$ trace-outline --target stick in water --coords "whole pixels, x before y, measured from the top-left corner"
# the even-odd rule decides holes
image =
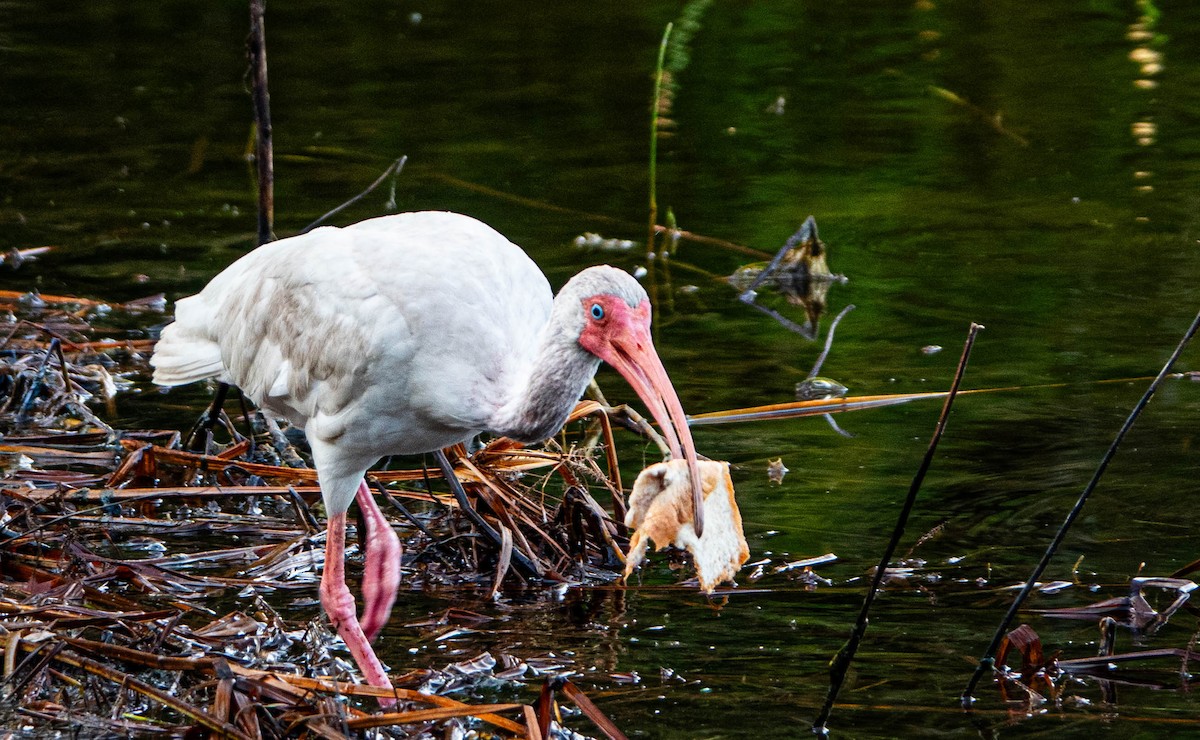
[[[258,180],[258,245],[273,241],[273,217],[274,213],[273,190],[273,157],[272,130],[267,83],[267,69],[264,21],[265,9],[265,0],[250,0],[251,31],[247,41],[256,131],[256,160]]]
[[[299,233],[304,234],[319,226],[326,221],[362,199],[373,191],[389,177],[389,175],[393,176],[393,192],[395,187],[395,179],[401,172],[407,160],[407,154],[392,162],[377,179],[364,190],[355,196],[321,216],[303,229]],[[390,201],[394,209],[394,192]]]
[[[913,479],[891,538],[876,569],[849,640],[830,662],[830,688],[825,702],[813,727],[814,733],[823,737],[828,735],[827,722],[847,671],[866,630],[870,608],[879,589],[886,570],[904,532],[906,524],[925,476],[930,466],[939,441],[946,427],[951,406],[957,393],[978,331],[985,327],[972,322],[953,381],[925,455]]]
[[[1200,326],[1199,312],[1168,360],[1129,415],[1100,462],[1095,472],[1061,526],[1038,564],[998,626],[989,645],[960,698],[964,708],[969,708],[974,701],[973,694],[985,671],[995,668],[995,653],[1017,612],[1042,574],[1105,471],[1127,433],[1150,400]]]

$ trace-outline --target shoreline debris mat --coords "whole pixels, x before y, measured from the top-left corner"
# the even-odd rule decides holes
[[[455,727],[492,737],[544,737],[558,708],[509,702],[467,703],[443,694],[475,695],[474,687],[508,674],[524,681],[561,680],[571,672],[561,661],[488,655],[392,675],[399,701],[394,711],[378,713],[380,690],[354,683],[358,675],[339,641],[320,616],[306,622],[282,618],[263,596],[291,589],[314,603],[324,549],[315,472],[305,467],[285,433],[259,417],[235,420],[254,429],[200,453],[183,450],[176,431],[114,429],[86,404],[107,401],[142,375],[152,339],[97,341],[90,319],[109,315],[83,299],[26,300],[14,294],[11,307],[22,314],[7,337],[0,381],[0,620],[5,663],[0,687],[0,726],[29,733],[74,729],[91,736],[191,735],[200,732],[223,737],[342,737],[369,731],[380,737],[439,736]],[[615,581],[626,533],[589,494],[585,481],[622,501],[622,493],[586,450],[528,449],[500,439],[469,458],[462,449],[451,456],[455,470],[489,522],[508,531],[512,546],[501,552],[476,536],[433,469],[379,471],[371,476],[408,545],[403,587],[414,591],[444,585],[495,595],[500,587],[523,590],[530,575],[509,566],[515,552],[533,561],[541,579],[563,585]],[[599,437],[612,439],[601,405],[585,401],[572,419]],[[585,713],[609,737],[613,726],[590,704]],[[579,707],[588,701],[577,686],[558,686]]]

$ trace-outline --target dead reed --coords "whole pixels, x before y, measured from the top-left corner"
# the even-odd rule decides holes
[[[0,485],[0,625],[4,665],[0,688],[0,720],[6,726],[45,730],[77,728],[92,735],[183,735],[201,732],[220,737],[342,737],[370,729],[382,738],[445,732],[454,723],[489,736],[545,737],[557,713],[552,701],[532,706],[511,703],[470,705],[439,694],[475,680],[506,674],[557,681],[545,691],[565,695],[609,737],[622,735],[563,675],[562,661],[482,655],[437,669],[415,670],[393,678],[400,701],[395,712],[372,713],[379,690],[353,683],[355,671],[321,617],[302,624],[279,616],[262,595],[286,590],[315,592],[323,557],[322,532],[311,509],[320,501],[314,470],[295,466],[303,457],[277,428],[255,417],[227,422],[234,435],[201,451],[184,450],[177,431],[114,429],[89,409],[88,401],[110,400],[143,373],[150,340],[113,340],[88,322],[99,303],[62,297],[3,294],[17,320],[3,344],[7,361],[0,366],[0,459],[4,463]],[[469,458],[462,449],[450,454],[454,470],[488,524],[506,533],[506,548],[492,548],[459,513],[436,469],[379,471],[372,480],[395,513],[411,559],[405,564],[407,588],[449,583],[488,594],[545,583],[602,583],[616,578],[628,534],[588,492],[599,485],[623,512],[615,456],[582,446],[532,450],[498,439]],[[584,402],[570,422],[588,438],[612,443],[609,417],[601,403]],[[460,612],[439,617],[446,624],[466,623],[479,616]],[[239,595],[240,610],[212,609],[232,594]],[[158,307],[155,300],[122,307],[126,312]]]

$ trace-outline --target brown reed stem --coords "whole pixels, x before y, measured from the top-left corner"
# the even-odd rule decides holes
[[[267,64],[264,20],[265,10],[265,0],[250,0],[250,32],[247,42],[256,133],[256,160],[258,183],[258,220],[257,241],[260,245],[273,240],[274,201],[273,196],[273,158],[272,129],[267,82]]]
[[[916,498],[932,460],[941,437],[946,427],[951,406],[958,391],[977,333],[984,326],[972,322],[952,384],[945,401],[934,432],[922,461],[913,479],[890,540],[876,568],[849,640],[832,659],[830,665],[831,684],[826,700],[813,727],[814,733],[825,738],[829,734],[826,724],[849,667],[867,628],[869,611],[880,588],[888,566],[903,535],[908,518],[915,504]]]

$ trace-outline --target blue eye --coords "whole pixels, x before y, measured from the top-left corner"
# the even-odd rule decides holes
[[[603,307],[599,304],[593,304],[590,309],[590,313],[591,317],[595,320],[602,320],[605,314]]]

